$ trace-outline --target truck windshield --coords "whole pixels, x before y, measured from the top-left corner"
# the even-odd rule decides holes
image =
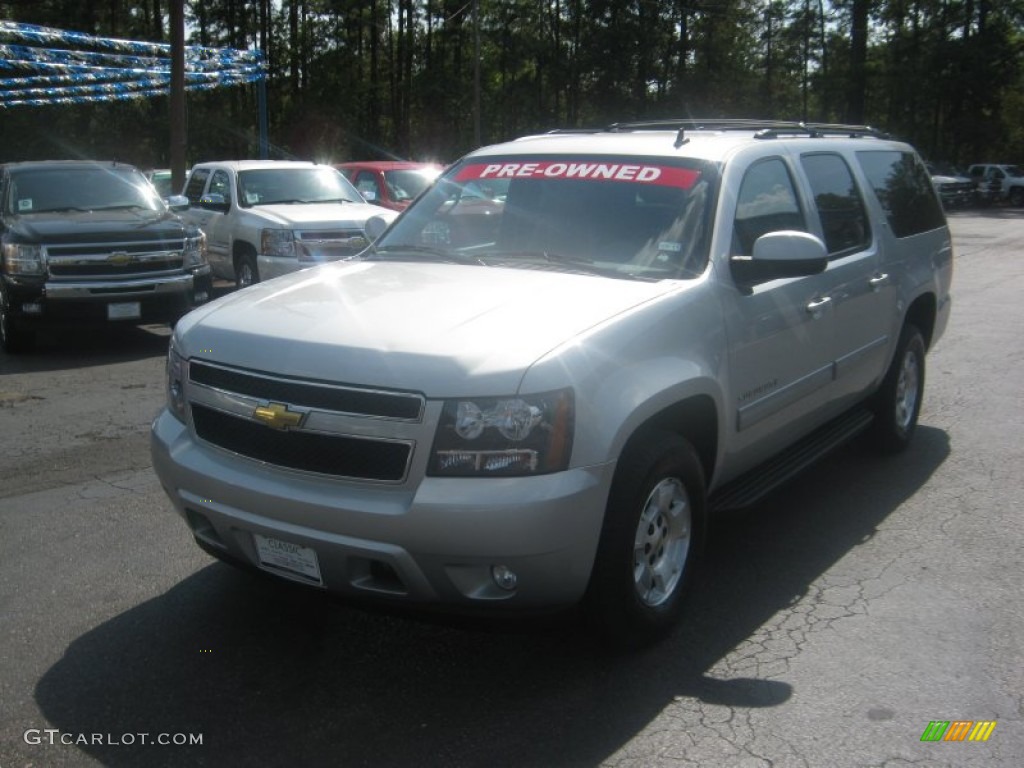
[[[514,267],[574,270],[627,278],[650,279],[691,277],[701,273],[707,262],[709,217],[714,169],[701,161],[667,161],[663,158],[575,157],[475,158],[453,167],[380,238],[375,249],[397,259],[405,248],[410,259],[450,255],[452,260]]]
[[[141,173],[133,169],[96,167],[68,167],[40,169],[28,169],[12,174],[7,202],[8,212],[12,214],[29,214],[53,212],[135,209],[162,211],[166,208],[156,192]]]
[[[332,168],[288,168],[244,170],[239,173],[239,201],[245,207],[257,205],[361,202],[361,196],[352,184],[338,171]]]

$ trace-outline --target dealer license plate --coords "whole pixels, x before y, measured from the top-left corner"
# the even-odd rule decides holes
[[[120,302],[116,303],[111,303],[107,305],[108,320],[135,319],[141,317],[141,306],[140,302]]]
[[[315,585],[323,584],[317,556],[314,550],[294,543],[253,533],[260,566],[269,571]]]

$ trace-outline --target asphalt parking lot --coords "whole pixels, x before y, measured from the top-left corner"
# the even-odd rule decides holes
[[[44,337],[35,355],[0,360],[0,768],[51,766],[536,766],[679,767],[1014,766],[1024,765],[1024,588],[1022,524],[1024,329],[1024,211],[997,209],[950,215],[956,250],[953,320],[929,359],[925,400],[916,442],[907,454],[883,460],[852,444],[753,508],[715,520],[707,561],[682,625],[665,643],[628,656],[608,652],[572,625],[473,625],[431,622],[358,609],[214,562],[194,546],[149,469],[148,425],[162,401],[167,329],[158,327]],[[932,721],[995,722],[987,741],[921,741]]]

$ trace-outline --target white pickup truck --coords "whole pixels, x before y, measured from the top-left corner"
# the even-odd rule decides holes
[[[210,263],[215,276],[234,281],[241,287],[323,262],[355,256],[369,244],[364,224],[372,215],[393,219],[397,214],[366,202],[337,169],[304,161],[243,160],[199,163],[192,168],[184,191],[191,205],[181,216],[206,232]]]
[[[974,164],[969,167],[968,172],[969,177],[976,183],[982,202],[1007,202],[1010,206],[1019,207],[1024,206],[1024,171],[1018,166],[1010,164]]]

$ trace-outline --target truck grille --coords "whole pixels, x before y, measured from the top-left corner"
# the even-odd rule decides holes
[[[189,369],[189,378],[193,382],[226,392],[243,395],[263,400],[287,403],[298,406],[355,415],[415,421],[420,419],[423,406],[423,397],[409,393],[385,392],[346,387],[320,382],[282,378],[254,372],[226,368],[192,360]]]
[[[315,380],[287,378],[256,371],[226,367],[194,359],[189,363],[188,390],[194,429],[199,439],[238,455],[285,468],[347,478],[386,482],[402,482],[406,476],[415,444],[408,431],[422,421],[425,401],[421,395],[407,392],[376,391]],[[257,408],[284,404],[286,413],[303,414],[294,424],[278,429],[254,419]],[[360,433],[352,434],[353,417]],[[379,426],[366,419],[380,420]]]
[[[180,272],[183,266],[182,250],[185,244],[180,239],[171,241],[113,242],[94,244],[49,245],[45,247],[49,273],[53,279],[130,279],[164,273]]]
[[[201,439],[237,454],[270,464],[292,469],[344,477],[393,482],[401,481],[405,475],[411,449],[409,444],[310,432],[273,430],[252,421],[193,403],[191,410],[196,434]]]

